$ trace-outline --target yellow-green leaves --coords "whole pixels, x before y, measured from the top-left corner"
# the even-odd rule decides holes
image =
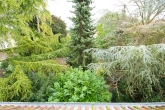
[[[31,28],[30,28],[28,23],[33,20],[33,16],[34,18],[37,14],[39,17],[38,21],[39,23],[39,28],[41,28],[43,32],[43,34],[52,35],[52,33],[51,28],[45,23],[50,21],[51,23],[51,18],[50,13],[44,8],[46,8],[45,1],[43,0],[6,0],[2,0],[4,1],[0,1],[0,36],[0,40],[2,40],[1,38],[5,39],[6,42],[8,38],[13,39],[16,41],[16,42],[20,40],[20,36],[34,36],[34,33]]]
[[[20,65],[17,65],[14,71],[9,77],[5,78],[0,78],[0,101],[4,101],[11,100],[13,97],[18,96],[22,98],[19,100],[22,100],[26,98],[27,98],[27,97],[31,92],[31,82],[26,75],[27,74],[24,74],[22,69]]]

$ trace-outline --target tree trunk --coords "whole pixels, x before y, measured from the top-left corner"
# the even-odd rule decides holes
[[[1,68],[0,69],[0,77],[3,77],[3,72]]]

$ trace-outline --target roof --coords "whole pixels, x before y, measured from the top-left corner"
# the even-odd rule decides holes
[[[32,102],[1,102],[0,105],[0,110],[165,110],[165,102],[151,103],[68,103],[64,102],[58,103],[52,103]]]

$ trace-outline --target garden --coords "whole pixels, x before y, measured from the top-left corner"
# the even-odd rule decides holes
[[[163,15],[165,2],[164,0],[131,0],[138,8],[138,12],[134,12],[134,14],[126,14],[127,8],[125,6],[121,12],[116,12],[106,11],[95,24],[91,18],[92,16],[91,12],[93,8],[91,5],[94,1],[90,0],[70,0],[73,4],[74,11],[72,13],[75,15],[70,19],[73,23],[72,27],[68,30],[66,24],[61,18],[51,14],[46,8],[47,4],[45,0],[19,0],[4,0],[0,2],[0,83],[0,101],[3,102],[165,102],[165,20]]]

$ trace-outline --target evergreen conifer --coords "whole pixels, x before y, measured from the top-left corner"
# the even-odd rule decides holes
[[[85,66],[91,62],[91,58],[89,56],[85,55],[83,51],[87,49],[92,48],[93,43],[92,42],[93,37],[94,33],[94,29],[95,29],[92,23],[91,17],[92,15],[90,11],[92,10],[92,7],[90,5],[92,4],[92,0],[72,0],[70,1],[74,3],[73,8],[75,9],[72,13],[76,14],[75,15],[75,16],[71,18],[73,25],[71,29],[70,28],[71,39],[70,46],[71,54],[69,55],[68,62],[71,66],[75,67],[82,66],[84,67]]]
[[[65,45],[67,44],[66,40],[61,39],[61,44],[58,40],[60,34],[53,35],[50,25],[52,21],[50,13],[46,9],[46,4],[45,0],[21,0],[19,3],[18,0],[8,0],[4,0],[1,2],[0,0],[0,20],[0,36],[0,47],[2,46],[2,49],[0,48],[0,52],[6,54],[7,58],[3,60],[0,60],[1,63],[0,66],[3,72],[3,77],[0,77],[0,101],[27,101],[29,97],[33,95],[34,90],[39,90],[34,92],[40,92],[39,95],[43,95],[46,91],[41,91],[34,87],[39,87],[36,85],[34,85],[33,81],[29,78],[29,74],[41,74],[45,75],[45,79],[51,75],[55,75],[65,70],[68,66],[59,64],[58,61],[55,61],[57,57],[64,57],[68,55],[68,49]],[[4,49],[5,42],[9,44],[12,39],[14,43],[14,46],[10,45]],[[39,96],[42,102],[46,96],[42,97]],[[41,87],[47,87],[46,85]],[[45,88],[41,90],[45,90]]]

